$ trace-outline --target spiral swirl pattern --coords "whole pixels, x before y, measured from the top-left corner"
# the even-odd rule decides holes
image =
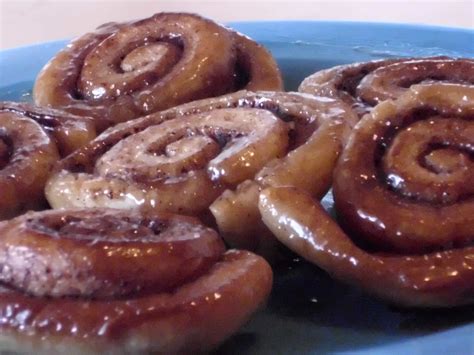
[[[269,259],[276,259],[279,254],[279,244],[262,222],[258,206],[258,196],[262,188],[269,186],[297,186],[320,199],[327,192],[332,182],[332,173],[345,139],[352,126],[357,122],[357,118],[346,105],[333,99],[293,93],[280,93],[258,92],[235,94],[228,98],[233,105],[249,105],[272,112],[285,121],[290,123],[292,128],[289,134],[289,145],[282,156],[269,162],[250,180],[244,181],[235,188],[227,190],[209,207],[215,218],[222,236],[232,246],[257,252]],[[218,106],[216,98],[213,105]]]
[[[95,32],[89,33],[75,40],[51,60],[44,68],[37,79],[34,90],[35,102],[39,105],[61,108],[71,113],[94,117],[98,131],[118,123],[194,100],[218,95],[248,86],[254,89],[282,90],[282,82],[279,70],[269,52],[249,39],[197,15],[173,13],[159,13],[147,19],[128,23],[112,23],[99,27]]]
[[[299,87],[299,91],[320,96],[325,96],[339,99],[352,106],[355,112],[361,117],[366,113],[370,111],[372,107],[385,100],[398,98],[412,85],[423,83],[446,82],[461,84],[474,84],[474,60],[466,58],[456,59],[445,57],[424,58],[388,59],[339,66],[317,72],[304,80]]]
[[[186,115],[179,114],[177,118],[167,120],[167,115],[177,115],[178,108],[170,112],[148,116],[130,123],[125,123],[105,132],[90,144],[66,158],[59,164],[46,189],[48,199],[53,208],[76,207],[91,207],[140,208],[148,210],[163,210],[192,215],[198,215],[204,212],[226,187],[233,187],[245,180],[251,178],[270,160],[283,154],[288,143],[288,125],[266,110],[245,108],[225,109]]]
[[[474,190],[469,182],[474,176],[474,87],[439,84],[433,85],[416,86],[396,102],[386,102],[376,107],[371,116],[361,122],[356,128],[335,172],[334,191],[335,201],[343,222],[348,228],[360,231],[361,236],[379,246],[384,245],[403,252],[425,251],[440,248],[470,244],[474,241],[474,205],[472,201]]]
[[[99,353],[104,351],[126,353],[186,353],[207,351],[220,343],[242,325],[256,309],[264,303],[271,289],[272,279],[271,269],[263,259],[244,251],[224,251],[224,246],[218,235],[194,218],[168,214],[143,215],[137,212],[108,209],[34,212],[0,224],[0,232],[3,236],[0,248],[2,286],[0,294],[0,325],[3,350],[13,349],[28,352],[63,352],[66,348],[74,353]]]
[[[344,229],[343,231],[312,198],[300,190],[283,187],[266,189],[261,193],[259,207],[265,223],[278,239],[294,251],[326,270],[336,278],[355,285],[390,302],[406,306],[445,307],[474,303],[474,211],[472,181],[474,170],[474,87],[449,84],[415,85],[396,101],[387,101],[375,107],[371,114],[364,117],[355,127],[335,169],[333,189],[338,216]]]

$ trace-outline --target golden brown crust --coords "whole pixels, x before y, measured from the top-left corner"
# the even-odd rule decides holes
[[[207,112],[186,114],[180,111],[184,106],[165,112],[152,115],[109,129],[87,146],[69,156],[60,163],[48,184],[46,191],[50,204],[55,208],[74,207],[101,207],[132,208],[139,207],[145,210],[163,210],[192,215],[201,215],[226,187],[233,187],[246,179],[252,178],[268,161],[281,155],[286,148],[288,137],[288,125],[272,114],[263,110],[246,108],[229,108]]]
[[[24,261],[23,265],[14,261],[15,253],[4,245],[0,248],[3,268],[13,268],[18,271],[27,266],[31,272],[27,283],[11,284],[12,280],[4,280],[0,293],[0,303],[2,350],[35,353],[60,353],[67,349],[71,353],[187,353],[207,351],[216,346],[240,327],[266,300],[271,290],[272,274],[270,267],[262,258],[244,251],[224,251],[222,242],[215,233],[192,218],[166,214],[142,215],[138,212],[98,209],[94,210],[63,210],[31,213],[0,225],[1,232],[6,235],[9,244],[24,251],[27,243],[31,257],[16,259]],[[169,272],[180,275],[166,287],[129,289],[123,282],[124,273],[136,277],[135,283],[140,281],[143,273],[154,274],[158,282],[167,282],[161,271],[167,262]],[[73,280],[63,272],[85,269],[102,284],[102,290],[112,284],[125,289],[126,293],[91,294],[89,288],[83,287],[91,278]],[[32,255],[44,248],[52,252],[49,259],[42,260],[49,264],[50,272],[43,274],[44,290],[50,297],[27,295],[34,283],[35,268],[41,264],[41,255]],[[54,293],[48,282],[51,278],[80,287],[79,293]],[[75,258],[79,259],[75,265],[63,264],[64,259]],[[3,258],[9,250],[11,259]],[[145,276],[141,281],[150,282]],[[133,267],[127,272],[124,267]]]
[[[360,117],[370,111],[373,106],[387,99],[396,99],[412,85],[419,83],[441,81],[461,84],[468,83],[474,84],[474,61],[468,58],[456,59],[445,57],[430,57],[428,58],[416,58],[386,59],[338,66],[319,71],[308,77],[301,84],[298,91],[321,96],[325,96],[339,99],[351,106]]]
[[[363,117],[354,129],[335,169],[333,190],[338,218],[350,237],[332,220],[319,204],[303,191],[292,188],[268,188],[261,193],[259,209],[265,223],[281,242],[308,260],[323,268],[336,278],[355,285],[390,302],[406,306],[443,307],[471,304],[474,300],[474,233],[474,192],[471,182],[474,177],[473,151],[474,141],[474,87],[451,84],[415,85],[395,101],[387,101],[375,107],[371,113]],[[358,238],[358,245],[349,238]]]
[[[219,259],[224,250],[224,246],[219,236],[212,230],[203,226],[195,218],[161,213],[150,216],[145,216],[133,211],[90,209],[69,212],[54,210],[37,213],[30,213],[0,224],[0,264],[2,268],[0,275],[0,281],[34,296],[47,296],[51,297],[74,296],[90,297],[96,299],[107,299],[139,293],[169,291],[199,275]]]
[[[44,187],[54,165],[59,158],[56,146],[40,125],[31,119],[23,116],[17,112],[0,111],[0,220],[13,217],[29,209],[39,209],[45,207]]]
[[[474,266],[473,262],[474,248],[469,247],[419,255],[405,255],[397,253],[387,253],[379,255],[365,251],[356,245],[331,218],[319,203],[301,190],[287,187],[270,187],[261,193],[259,207],[265,223],[279,240],[296,253],[325,270],[335,278],[356,286],[371,294],[397,305],[417,307],[450,307],[474,303]]]
[[[243,34],[238,33],[234,33],[237,58],[236,67],[236,90],[261,91],[284,91],[283,82],[280,71],[276,62],[269,51],[262,46]]]
[[[194,100],[219,95],[249,85],[253,88],[281,90],[282,86],[281,76],[273,59],[269,53],[251,40],[197,15],[182,13],[158,13],[149,18],[134,22],[107,24],[75,40],[66,48],[56,55],[42,71],[36,81],[34,91],[35,102],[39,105],[61,108],[71,113],[94,117],[98,132],[118,123]]]
[[[40,124],[47,133],[51,135],[55,142],[62,157],[67,155],[89,142],[96,137],[96,132],[94,123],[92,118],[82,116],[78,116],[59,110],[35,106],[27,103],[11,102],[5,101],[0,103],[0,112],[11,112],[21,116],[30,118]]]
[[[395,102],[388,101],[378,105],[370,115],[364,117],[355,129],[335,171],[334,190],[335,201],[342,223],[350,230],[356,231],[367,241],[378,246],[406,252],[420,252],[453,246],[458,247],[474,242],[474,204],[472,199],[474,190],[470,182],[474,177],[473,153],[471,148],[474,144],[474,87],[444,84],[433,84],[414,87]]]
[[[322,98],[297,93],[244,92],[228,97],[230,105],[248,105],[274,112],[283,120],[290,122],[293,128],[290,134],[290,144],[283,155],[267,164],[251,179],[240,184],[237,188],[226,190],[210,207],[222,235],[229,244],[235,247],[255,251],[271,260],[278,256],[278,244],[261,221],[261,217],[257,207],[259,190],[267,186],[297,186],[320,198],[326,193],[332,183],[332,172],[343,144],[345,134],[357,120],[348,107],[332,99]],[[213,107],[219,107],[215,98]],[[319,183],[315,184],[316,179]]]

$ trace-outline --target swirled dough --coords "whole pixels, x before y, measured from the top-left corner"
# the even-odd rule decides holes
[[[74,40],[45,66],[37,78],[34,89],[34,98],[37,105],[59,108],[75,114],[93,117],[98,131],[118,123],[194,100],[218,95],[248,87],[254,89],[282,90],[282,80],[278,67],[268,51],[248,38],[198,15],[182,13],[158,13],[146,19],[125,23],[109,23]]]
[[[266,300],[272,287],[272,272],[265,260],[249,252],[232,250],[226,252],[219,236],[194,218],[160,213],[144,215],[138,212],[107,209],[78,209],[29,213],[7,222],[0,222],[0,234],[5,237],[0,248],[2,284],[0,291],[0,342],[2,351],[42,354],[61,353],[67,352],[72,354],[187,353],[206,352],[215,347],[237,330]]]

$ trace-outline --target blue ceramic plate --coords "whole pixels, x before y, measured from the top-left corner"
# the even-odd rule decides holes
[[[256,316],[236,335],[229,340],[218,350],[217,354],[289,354],[340,353],[363,354],[474,354],[474,307],[439,311],[422,311],[394,309],[355,290],[331,280],[327,275],[313,266],[296,259],[275,269],[275,286],[267,308]],[[252,37],[270,49],[277,60],[283,72],[287,90],[294,90],[304,77],[320,69],[340,64],[389,57],[445,55],[460,57],[474,57],[474,30],[419,26],[366,23],[334,22],[306,22],[270,22],[232,23],[232,27]],[[28,100],[31,95],[31,88],[38,71],[55,53],[65,45],[66,41],[57,41],[0,52],[0,100]]]

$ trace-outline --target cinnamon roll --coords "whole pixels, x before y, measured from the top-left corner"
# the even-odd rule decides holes
[[[299,87],[299,91],[320,96],[325,96],[339,99],[353,107],[355,111],[361,117],[377,104],[388,99],[395,99],[405,92],[411,85],[430,82],[448,82],[460,84],[474,84],[474,60],[466,58],[460,59],[455,59],[447,57],[387,59],[368,62],[337,66],[329,69],[319,71],[305,79]]]
[[[168,214],[143,215],[137,212],[108,209],[90,209],[34,212],[0,224],[1,287],[0,292],[0,337],[2,350],[50,354],[67,352],[72,353],[187,353],[207,351],[216,346],[238,329],[265,301],[269,294],[272,283],[272,270],[262,258],[245,251],[225,251],[223,243],[217,234],[194,218]]]
[[[194,100],[219,95],[241,88],[282,90],[282,82],[278,67],[269,52],[249,39],[197,15],[181,13],[158,13],[147,19],[125,23],[109,23],[73,41],[47,64],[37,78],[34,89],[35,102],[39,105],[60,108],[75,114],[94,117],[99,131],[118,123]]]
[[[472,181],[474,174],[474,87],[448,84],[415,85],[396,101],[387,101],[375,107],[371,114],[364,117],[355,128],[335,170],[333,190],[339,220],[352,239],[330,218],[320,205],[303,193],[292,189],[268,189],[260,195],[260,209],[265,223],[281,242],[341,280],[351,283],[394,303],[411,306],[450,306],[474,303],[474,210]]]
[[[60,158],[55,144],[39,124],[31,119],[17,112],[10,112],[6,110],[0,110],[0,220],[10,218],[30,209],[39,209],[45,207],[46,203],[44,192],[44,187],[54,165]]]
[[[59,163],[46,188],[47,198],[53,208],[90,207],[140,208],[146,210],[162,210],[190,215],[200,215],[206,212],[209,205],[228,187],[234,187],[241,182],[254,176],[268,161],[284,154],[288,143],[288,125],[266,110],[244,108],[224,109],[185,115],[177,113],[183,108],[177,108],[162,114],[155,114],[111,128],[87,145],[72,154]],[[169,119],[169,115],[174,115],[175,119]]]
[[[57,146],[61,156],[66,156],[95,138],[96,134],[93,120],[88,117],[72,115],[63,111],[34,106],[26,103],[8,102],[0,102],[0,114],[3,112],[11,112],[17,115],[32,119],[41,125],[46,132],[52,136]]]

